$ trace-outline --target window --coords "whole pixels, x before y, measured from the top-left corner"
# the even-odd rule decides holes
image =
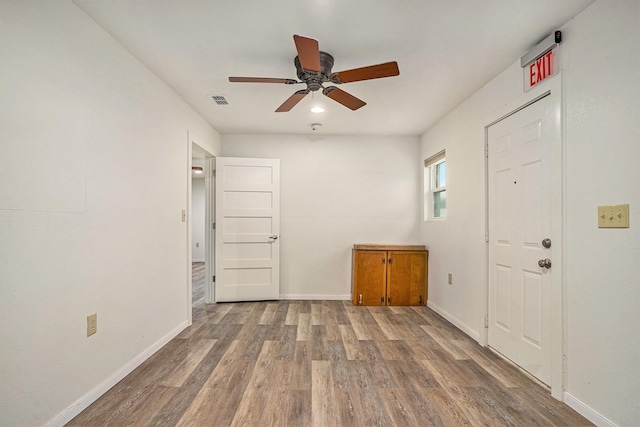
[[[425,198],[424,199],[424,220],[439,219],[444,219],[446,216],[446,163],[445,152],[444,150],[425,160],[424,181]]]

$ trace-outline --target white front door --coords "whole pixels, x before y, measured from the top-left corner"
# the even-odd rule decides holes
[[[543,266],[546,258],[553,264],[553,245],[547,249],[542,242],[551,237],[553,215],[552,211],[553,191],[560,191],[552,187],[552,144],[560,140],[557,113],[550,96],[546,96],[488,128],[489,270],[489,304],[488,341],[489,345],[546,384],[551,385],[551,345],[552,267]]]
[[[228,158],[216,157],[216,231],[215,302],[274,300],[279,298],[279,262],[280,192],[279,159]]]

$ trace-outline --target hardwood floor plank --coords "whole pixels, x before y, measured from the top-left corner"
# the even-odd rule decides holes
[[[242,400],[246,388],[252,375],[256,361],[242,358],[234,351],[237,347],[237,340],[229,346],[227,351],[203,386],[201,390],[180,420],[179,425],[191,425],[195,426],[214,425],[230,425]]]
[[[178,389],[170,387],[148,385],[142,388],[132,389],[128,394],[128,398],[109,412],[105,412],[102,418],[80,417],[76,417],[70,425],[84,426],[91,425],[137,426],[150,425],[151,421],[158,411],[174,396]]]
[[[412,346],[403,340],[395,340],[391,341],[383,340],[381,341],[377,340],[373,342],[375,342],[382,355],[385,360],[405,360],[417,356]]]
[[[229,345],[227,350],[203,385],[203,387],[210,388],[220,388],[228,390],[239,384],[245,383],[245,388],[256,364],[254,360],[244,358],[242,352],[237,350],[240,346],[240,342],[236,340]]]
[[[407,359],[403,360],[397,360],[385,361],[393,377],[401,384],[403,388],[410,389],[420,389],[441,386],[430,370],[424,368],[424,365],[419,361],[415,359]]]
[[[169,387],[181,387],[189,376],[215,344],[216,340],[210,340],[205,339],[188,343],[184,346],[190,350],[188,352],[184,357],[175,367],[172,371],[160,384]]]
[[[299,313],[311,314],[311,301],[305,300],[301,301],[300,302]]]
[[[345,350],[347,360],[366,360],[367,358],[365,351],[363,347],[357,337],[352,325],[340,325],[339,328],[341,335],[342,340]]]
[[[525,376],[520,371],[498,356],[489,351],[481,347],[476,343],[471,342],[466,344],[467,348],[466,351],[469,356],[484,369],[487,373],[501,382],[506,387],[520,387],[530,385],[530,380]]]
[[[218,324],[229,312],[233,306],[232,304],[210,304],[211,309],[208,313],[207,323],[214,324]]]
[[[290,302],[287,312],[285,323],[285,325],[297,325],[298,323],[299,312],[300,308],[300,304],[297,302]]]
[[[278,373],[282,374],[284,372],[278,370],[276,357],[278,352],[278,343],[274,341],[265,341],[256,362],[250,379],[232,422],[231,425],[264,425],[263,419],[268,416],[270,411],[275,410],[272,406],[272,398],[282,387],[283,379]]]
[[[375,385],[379,389],[395,388],[399,386],[391,370],[387,361],[380,359],[376,360],[372,360],[369,362],[371,367],[371,372]]]
[[[350,323],[350,322],[345,310],[344,301],[325,301],[324,304],[324,312],[323,312],[325,324],[345,325]]]
[[[380,395],[386,411],[395,426],[417,426],[422,424],[419,419],[414,413],[407,402],[407,398],[403,388],[391,388],[389,389],[379,389],[378,391]]]
[[[284,360],[293,361],[295,357],[297,336],[297,325],[284,325],[282,329],[282,333],[279,341],[280,343],[279,352],[276,359]]]
[[[386,313],[380,312],[372,312],[372,315],[381,330],[384,334],[387,340],[397,340],[401,339],[399,334],[393,324],[389,321],[389,317]]]
[[[540,417],[544,420],[543,425],[564,426],[588,426],[592,425],[588,421],[565,404],[551,397],[546,389],[536,384],[529,384],[529,386],[512,389],[510,391],[514,398],[519,399],[522,406],[535,410]],[[530,405],[531,401],[536,401],[536,405]]]
[[[330,425],[353,426],[384,426],[391,425],[391,419],[385,410],[381,397],[375,389],[369,390],[365,393],[353,389],[335,390],[337,405],[337,411],[339,415],[340,423]]]
[[[303,427],[311,425],[311,417],[312,413],[311,402],[311,390],[280,390],[274,397],[272,403],[273,410],[265,417],[265,425],[272,426],[280,426]]]
[[[177,335],[175,339],[179,339],[186,340],[192,337],[194,333],[195,333],[205,325],[205,322],[196,322],[186,328],[181,332]]]
[[[421,326],[430,337],[439,344],[442,349],[449,353],[454,360],[461,360],[468,359],[469,357],[461,346],[457,344],[457,340],[453,339],[445,333],[444,333],[442,329],[430,326]]]
[[[323,360],[314,360],[311,365],[312,373],[312,387],[311,392],[312,408],[311,415],[312,425],[320,427],[340,425],[338,414],[336,410],[337,406],[331,371],[331,362]]]
[[[455,401],[453,401],[443,389],[439,387],[432,387],[421,390],[423,391],[424,400],[434,407],[441,421],[443,426],[467,426],[471,424],[464,414],[464,412]]]
[[[332,378],[333,384],[334,389],[347,389],[352,387],[352,381],[350,375],[350,361],[342,360],[332,361],[330,364],[332,374]]]
[[[269,324],[271,324],[276,313],[276,309],[278,308],[278,304],[276,303],[267,303],[263,312],[258,322],[258,324],[264,325]]]
[[[177,423],[198,394],[212,372],[231,344],[232,340],[218,340],[196,368],[174,395],[153,418],[151,424],[159,426],[171,426]]]
[[[321,304],[312,304],[311,307],[311,325],[324,325],[323,312],[323,305]]]
[[[358,340],[370,340],[371,338],[368,332],[368,330],[362,318],[361,314],[356,311],[347,310],[347,315],[350,324],[354,330],[355,333]]]
[[[300,311],[298,316],[297,335],[296,339],[299,341],[306,341],[311,339],[311,313],[305,313]],[[300,308],[302,311],[302,304]]]
[[[308,341],[298,341],[296,344],[296,350],[294,359],[294,363],[290,367],[292,379],[290,385],[291,389],[296,390],[311,390],[312,371],[311,368],[312,364],[310,344]]]

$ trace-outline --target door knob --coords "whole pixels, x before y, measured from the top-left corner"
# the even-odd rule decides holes
[[[272,235],[268,237],[270,238],[268,239],[276,240],[280,237],[277,235]]]
[[[538,262],[539,267],[543,268],[547,268],[547,269],[551,267],[551,260],[547,258],[545,259],[540,259]]]

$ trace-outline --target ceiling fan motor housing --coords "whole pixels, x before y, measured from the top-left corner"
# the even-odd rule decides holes
[[[330,82],[331,71],[334,64],[334,60],[333,56],[325,52],[321,51],[319,52],[320,58],[320,73],[306,70],[301,67],[300,61],[298,56],[295,57],[294,62],[297,72],[298,78],[307,85],[308,90],[312,91],[316,91],[322,88],[322,83]]]

